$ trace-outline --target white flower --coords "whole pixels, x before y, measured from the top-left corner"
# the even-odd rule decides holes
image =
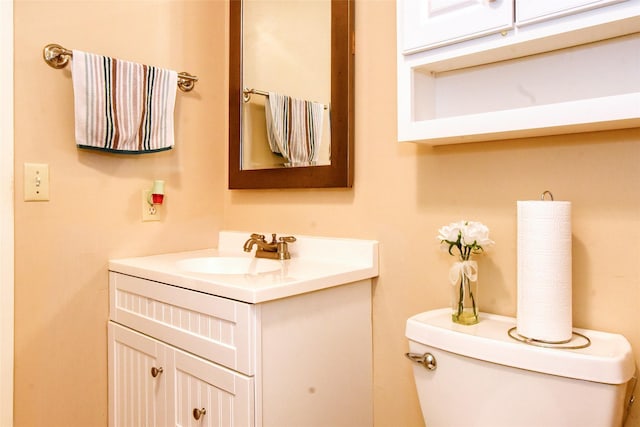
[[[474,221],[458,221],[442,227],[438,231],[438,239],[441,243],[441,248],[454,256],[453,249],[457,248],[461,260],[468,260],[473,253],[481,253],[485,247],[495,244],[489,237],[489,229],[484,224]]]
[[[474,246],[483,248],[491,245],[495,243],[489,238],[489,229],[483,223],[470,221],[466,224],[468,225],[462,229],[462,239],[461,243],[465,246]]]
[[[452,223],[448,225],[441,227],[438,231],[438,237],[437,237],[439,241],[456,242],[460,235],[462,227],[461,223]]]

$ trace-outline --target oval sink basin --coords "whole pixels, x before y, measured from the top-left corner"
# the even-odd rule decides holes
[[[182,270],[195,273],[212,274],[225,274],[229,275],[256,274],[278,271],[281,267],[280,261],[260,258],[248,257],[202,257],[200,258],[192,258],[181,260],[176,262],[177,267]]]

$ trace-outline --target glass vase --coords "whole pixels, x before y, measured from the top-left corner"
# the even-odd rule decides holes
[[[456,279],[452,280],[451,293],[452,319],[453,322],[464,325],[472,325],[479,322],[478,289],[478,280],[477,265],[473,260],[460,263],[456,263],[452,269],[460,272],[453,275]]]

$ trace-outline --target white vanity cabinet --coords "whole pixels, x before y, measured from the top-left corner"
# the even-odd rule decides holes
[[[109,427],[138,426],[254,426],[258,427],[317,426],[372,426],[372,370],[371,277],[377,276],[377,259],[369,266],[358,262],[353,269],[344,261],[347,252],[333,250],[342,260],[336,264],[298,258],[282,262],[282,269],[271,273],[238,275],[227,277],[179,271],[174,258],[158,256],[110,262],[109,285],[110,305],[109,338]],[[377,245],[368,251],[377,258]],[[306,248],[304,239],[299,239],[301,248]]]
[[[568,0],[550,1],[528,0],[397,0],[398,141],[416,141],[436,145],[635,127],[640,126],[640,83],[634,78],[640,71],[640,0]]]
[[[254,425],[253,379],[223,368],[215,364],[185,352],[111,321],[108,326],[109,339],[110,387],[110,426],[187,426],[191,425],[210,426]]]
[[[136,426],[140,425],[159,426],[190,426],[197,422],[199,426],[236,426],[254,425],[254,378],[226,367],[240,368],[249,373],[250,348],[246,344],[252,331],[249,305],[208,295],[200,295],[196,292],[131,276],[110,272],[111,320],[108,325],[109,347],[110,426]],[[244,352],[243,357],[234,357],[239,352]],[[191,353],[179,349],[188,349]]]

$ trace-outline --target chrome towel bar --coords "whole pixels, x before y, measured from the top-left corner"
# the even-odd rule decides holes
[[[255,94],[267,97],[269,96],[269,92],[257,89],[251,88],[244,88],[243,91],[243,102],[248,102],[251,98],[251,94]],[[326,110],[328,109],[327,105],[324,105],[324,109]]]
[[[52,67],[58,69],[63,68],[68,64],[69,60],[73,55],[72,51],[57,44],[47,44],[43,50],[43,57],[45,62]],[[178,80],[177,84],[179,89],[184,92],[188,92],[192,90],[195,84],[198,80],[198,77],[185,72],[180,72],[178,75]]]

